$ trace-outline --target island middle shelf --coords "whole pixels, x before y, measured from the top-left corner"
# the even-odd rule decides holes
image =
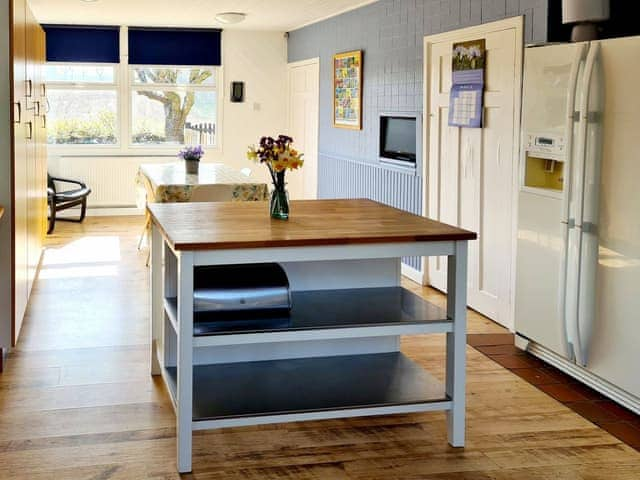
[[[330,290],[292,291],[292,308],[289,315],[267,316],[257,316],[248,311],[239,315],[236,311],[232,319],[200,313],[194,315],[194,343],[198,346],[295,340],[331,338],[340,338],[353,335],[357,329],[357,336],[395,335],[429,333],[439,333],[451,331],[452,323],[444,310],[402,287],[383,287]],[[177,328],[177,298],[165,298],[165,310],[173,329]]]

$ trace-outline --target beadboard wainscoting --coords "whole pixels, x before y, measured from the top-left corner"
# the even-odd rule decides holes
[[[420,215],[422,211],[422,178],[413,171],[404,171],[387,167],[381,165],[321,154],[319,156],[319,198],[368,198],[407,211]],[[420,257],[408,257],[403,259],[404,264],[417,272],[421,269]]]

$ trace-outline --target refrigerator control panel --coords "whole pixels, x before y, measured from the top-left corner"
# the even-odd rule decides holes
[[[564,160],[565,152],[565,140],[563,136],[548,134],[527,133],[525,136],[525,149],[531,154],[545,158],[551,158],[557,160]]]

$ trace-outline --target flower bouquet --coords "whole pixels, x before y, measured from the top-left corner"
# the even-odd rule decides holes
[[[261,163],[266,165],[271,176],[274,188],[271,195],[270,206],[270,213],[273,218],[286,220],[289,216],[289,203],[288,194],[286,189],[285,174],[287,170],[295,170],[301,167],[304,162],[302,158],[303,154],[297,151],[292,147],[293,141],[291,137],[284,135],[279,135],[276,139],[269,137],[262,137],[258,145],[250,146],[247,155],[248,159]]]
[[[188,146],[183,149],[178,153],[178,157],[185,161],[186,174],[198,174],[199,164],[200,160],[204,154],[204,151],[201,145],[196,146]]]

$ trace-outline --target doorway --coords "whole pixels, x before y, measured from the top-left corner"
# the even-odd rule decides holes
[[[516,204],[517,161],[518,163],[523,39],[523,17],[514,18],[425,37],[424,110],[429,118],[424,123],[424,176],[426,180],[423,211],[431,218],[477,232],[478,240],[470,244],[469,255],[468,302],[470,307],[508,328],[513,328],[513,288],[515,261]],[[485,39],[486,55],[483,128],[464,128],[448,126],[448,117],[453,43]],[[424,283],[446,292],[446,257],[429,258],[423,268],[425,275]]]
[[[318,190],[318,132],[319,110],[319,58],[315,58],[297,62],[289,63],[287,67],[287,127],[289,135],[294,138],[294,145],[296,149],[304,153],[304,165],[302,169],[291,172],[287,175],[289,193],[292,199],[316,199]]]

